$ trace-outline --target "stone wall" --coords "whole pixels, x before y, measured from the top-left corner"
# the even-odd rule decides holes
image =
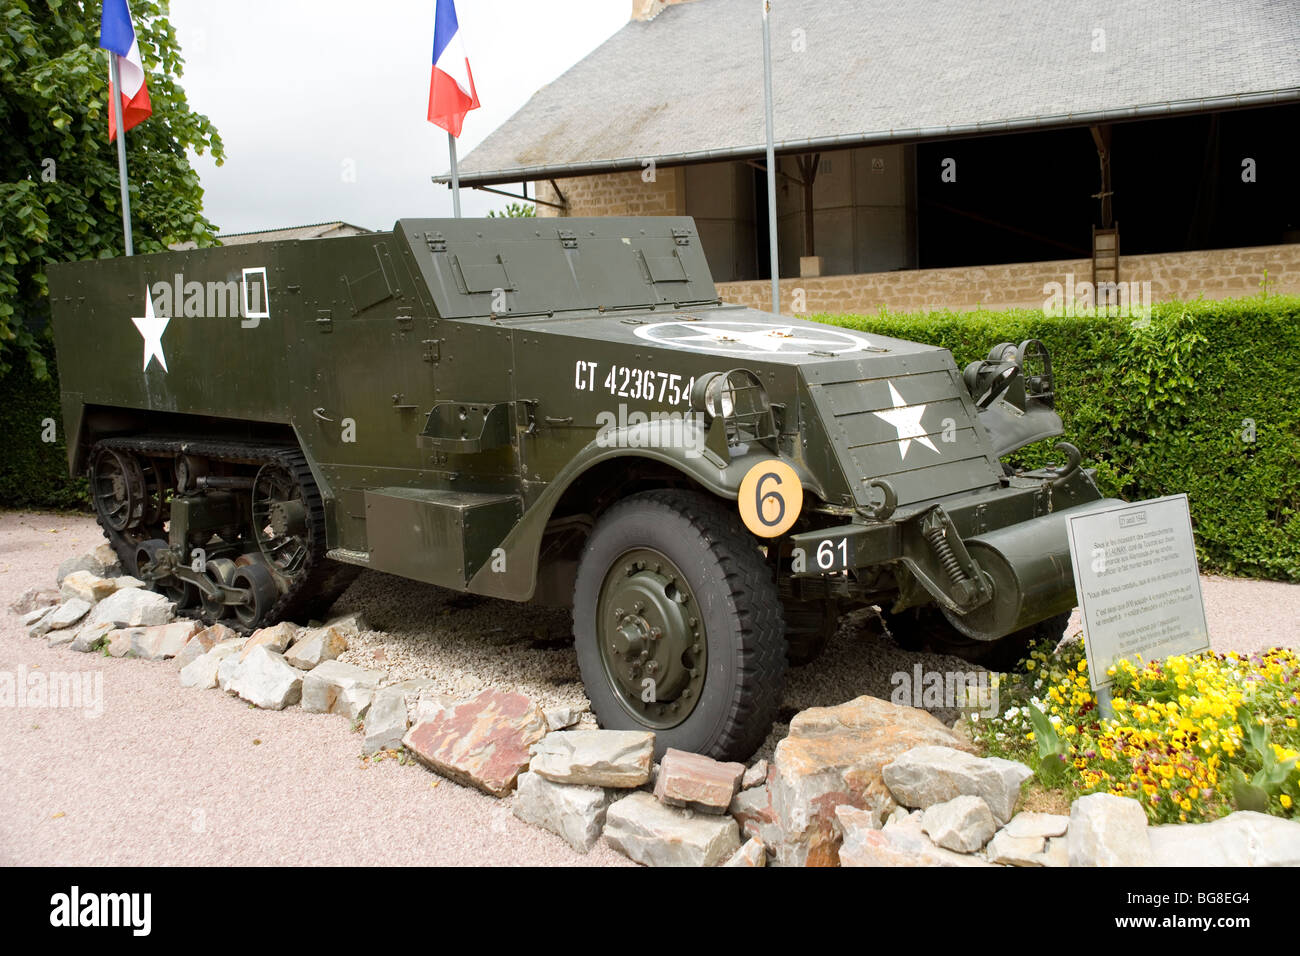
[[[1090,259],[1030,263],[788,279],[780,280],[781,308],[783,312],[876,312],[883,306],[896,311],[921,311],[945,308],[959,310],[1045,307],[1048,295],[1044,287],[1053,282],[1065,285],[1070,275],[1074,285],[1092,280]],[[1121,279],[1125,282],[1150,283],[1150,301],[1235,298],[1259,293],[1267,269],[1268,293],[1300,294],[1300,244],[1281,245],[1121,257]],[[770,303],[770,282],[763,280],[717,284],[722,300],[766,310]]]
[[[762,174],[744,161],[726,161],[580,177],[534,183],[542,202],[557,202],[556,185],[567,203],[565,210],[538,205],[541,216],[690,215],[695,219],[716,282],[755,280],[768,256],[766,244],[759,248],[757,215],[766,218],[765,207],[756,203],[756,178]],[[814,192],[815,253],[824,260],[823,273],[850,274],[913,267],[917,261],[913,147],[892,145],[821,152]],[[784,274],[798,275],[799,260],[805,251],[804,191],[798,183],[800,172],[793,157],[780,158],[777,197],[779,249]]]
[[[684,215],[685,205],[684,168],[653,169],[653,179],[647,183],[644,177],[652,173],[647,169],[557,180],[558,186],[569,207],[569,216],[629,216]],[[549,182],[538,181],[536,185],[536,197],[544,202],[560,203],[560,199]],[[563,214],[557,208],[537,204],[538,217],[553,217]]]

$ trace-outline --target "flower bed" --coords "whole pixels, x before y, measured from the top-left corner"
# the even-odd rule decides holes
[[[1002,715],[990,719],[970,716],[971,735],[992,755],[1021,760],[1033,768],[1041,787],[1064,790],[1069,798],[1097,791],[1140,799],[1152,823],[1204,822],[1244,808],[1296,819],[1300,814],[1300,728],[1300,657],[1292,650],[1276,649],[1250,656],[1207,653],[1136,664],[1125,661],[1112,670],[1114,720],[1102,719],[1090,685],[1082,642],[1074,642],[1054,652],[1050,647],[1035,647],[1026,663],[1027,674],[1002,679]]]

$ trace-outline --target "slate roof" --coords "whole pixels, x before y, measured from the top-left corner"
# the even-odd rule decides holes
[[[328,222],[239,233],[219,234],[218,238],[224,245],[228,245],[297,239],[320,238],[338,230],[354,230],[358,233],[367,233],[371,230],[341,221]]]
[[[1300,19],[1291,0],[772,0],[775,132],[778,151],[918,140],[1264,104],[1300,101]],[[765,148],[760,0],[691,0],[666,8],[651,21],[630,21],[596,50],[533,96],[527,104],[460,161],[461,182],[486,184],[635,168],[650,156],[663,163],[755,156]],[[1104,30],[1105,52],[1092,52],[1095,29]],[[799,29],[807,48],[794,50]]]

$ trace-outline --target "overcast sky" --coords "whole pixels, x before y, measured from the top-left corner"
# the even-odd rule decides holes
[[[429,180],[449,168],[446,133],[426,120],[432,46],[433,0],[171,0],[171,15],[187,65],[181,81],[193,110],[208,115],[221,134],[228,158],[220,168],[206,155],[194,161],[205,191],[204,211],[223,233],[341,220],[374,229],[389,229],[398,217],[452,215],[450,190]],[[458,149],[462,157],[524,104],[536,89],[556,78],[628,21],[630,0],[456,0],[457,11],[482,107],[467,116]],[[462,193],[464,215],[481,216],[510,200],[466,188]]]

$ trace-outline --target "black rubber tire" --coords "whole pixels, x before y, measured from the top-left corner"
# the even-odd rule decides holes
[[[250,630],[260,625],[279,597],[274,577],[268,568],[262,564],[255,563],[239,567],[234,572],[230,584],[235,587],[248,589],[250,593],[250,602],[246,605],[237,606],[234,610],[235,618],[241,626]]]
[[[807,602],[789,601],[784,604],[785,635],[787,646],[786,658],[791,667],[801,667],[810,664],[822,654],[838,626],[840,615],[834,601]]]
[[[606,674],[597,643],[596,609],[603,582],[621,555],[635,548],[653,548],[668,557],[683,573],[701,606],[707,641],[707,670],[704,689],[689,716],[675,727],[656,730],[655,751],[658,758],[670,747],[726,760],[746,761],[766,739],[779,709],[787,666],[782,607],[772,573],[759,551],[756,539],[743,527],[736,513],[711,496],[692,491],[660,490],[633,495],[611,507],[599,520],[585,547],[578,567],[574,598],[575,649],[587,693],[602,728],[626,730],[649,730],[621,703]]]
[[[919,608],[908,609],[896,615],[881,608],[881,616],[895,641],[902,649],[915,651],[924,650],[954,656],[994,671],[1011,672],[1022,663],[1030,645],[1045,639],[1059,641],[1068,625],[1070,613],[1058,615],[993,641],[980,641],[969,638],[957,631],[936,607],[929,605]]]

